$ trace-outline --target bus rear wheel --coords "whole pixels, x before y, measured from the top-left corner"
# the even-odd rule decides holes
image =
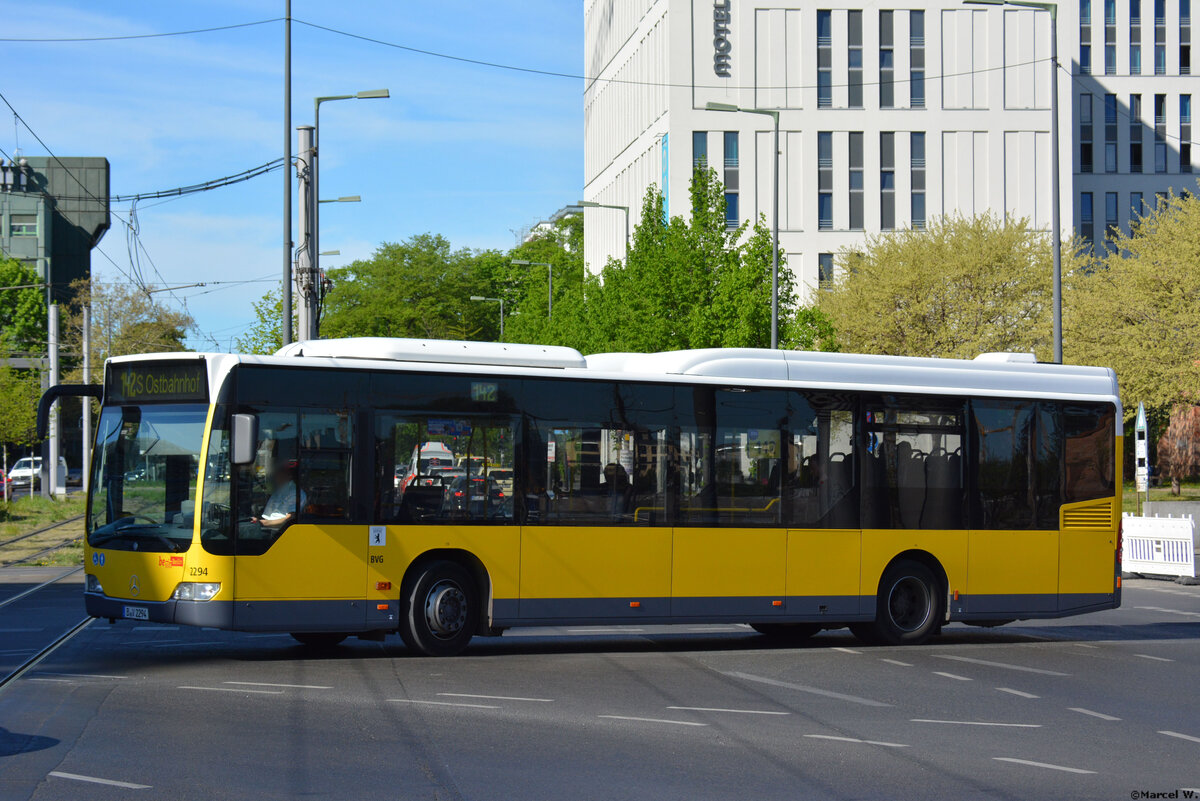
[[[821,631],[822,627],[818,624],[806,623],[755,623],[750,625],[753,630],[770,639],[778,641],[800,642],[808,639]]]
[[[402,617],[400,633],[404,642],[420,654],[431,656],[453,656],[464,650],[478,629],[480,616],[479,593],[474,578],[468,570],[458,563],[450,561],[437,561],[420,568],[402,593],[406,608]]]
[[[931,569],[922,563],[911,560],[902,560],[888,567],[881,580],[877,600],[876,620],[872,623],[851,625],[851,630],[863,641],[875,644],[896,645],[919,644],[928,640],[938,629],[942,612],[942,601],[939,583]]]
[[[308,632],[294,632],[290,635],[303,645],[314,648],[331,648],[341,643],[348,635],[344,633]]]

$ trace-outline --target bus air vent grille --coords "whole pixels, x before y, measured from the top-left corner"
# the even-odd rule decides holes
[[[1112,502],[1108,501],[1102,504],[1081,508],[1068,509],[1063,512],[1063,529],[1107,529],[1112,527]]]

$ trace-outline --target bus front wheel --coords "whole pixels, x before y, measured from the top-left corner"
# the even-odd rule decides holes
[[[404,642],[420,654],[431,656],[453,656],[464,650],[478,629],[480,612],[479,594],[474,578],[468,570],[458,563],[450,561],[435,561],[421,568],[407,585],[403,597],[406,607],[401,623],[400,633]]]
[[[850,628],[857,636],[867,642],[891,645],[919,644],[925,642],[937,631],[942,613],[942,599],[938,581],[931,569],[918,561],[902,560],[888,567],[880,582],[875,622],[867,624],[856,624]]]

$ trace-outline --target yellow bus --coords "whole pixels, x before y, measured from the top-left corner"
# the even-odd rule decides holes
[[[269,356],[188,353],[110,359],[101,388],[56,387],[43,398],[89,393],[102,396],[90,481],[85,558],[87,612],[95,617],[291,633],[304,644],[333,645],[350,635],[377,640],[393,632],[423,655],[455,655],[476,635],[496,636],[512,626],[740,622],[772,637],[798,639],[843,626],[872,643],[921,643],[953,621],[984,625],[1116,608],[1120,603],[1119,529],[1122,416],[1114,374],[1108,369],[1036,363],[1028,354],[990,354],[964,361],[746,349],[584,356],[566,347],[358,338],[297,343]],[[426,442],[439,442],[473,474],[405,484],[394,478]]]

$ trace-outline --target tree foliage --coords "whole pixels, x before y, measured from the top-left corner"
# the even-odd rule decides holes
[[[0,349],[11,352],[44,352],[46,345],[46,330],[47,320],[45,300],[45,291],[41,286],[41,280],[36,271],[16,259],[4,258],[0,260]],[[17,290],[10,287],[26,287]]]
[[[242,336],[236,338],[237,352],[264,355],[272,354],[282,347],[282,291],[280,287],[275,287],[252,304],[255,320]]]
[[[1068,289],[1064,330],[1064,354],[1070,362],[1108,366],[1117,372],[1125,410],[1131,415],[1140,400],[1154,419],[1163,420],[1177,405],[1200,403],[1200,269],[1200,197],[1171,195],[1134,225],[1130,234],[1117,233],[1112,248],[1093,270],[1075,275]]]
[[[1159,440],[1157,451],[1159,469],[1172,480],[1172,494],[1180,495],[1180,481],[1200,473],[1200,406],[1186,406],[1178,409],[1172,414],[1166,431]]]
[[[819,308],[831,318],[841,349],[852,352],[968,359],[989,351],[1033,351],[1042,360],[1052,359],[1052,252],[1048,233],[1031,230],[1026,219],[999,218],[990,214],[972,218],[948,217],[933,220],[926,230],[909,229],[869,236],[861,250],[837,254],[840,270],[833,287],[820,293]],[[1064,272],[1070,272],[1085,261],[1074,246],[1064,248]]]
[[[0,361],[0,443],[18,446],[25,446],[33,444],[35,436],[36,409],[41,393],[38,371],[13,368]]]
[[[185,340],[194,323],[190,315],[173,309],[152,295],[127,284],[93,282],[80,278],[72,284],[73,299],[67,306],[63,319],[61,337],[65,352],[74,355],[77,372],[79,356],[82,352],[82,309],[86,304],[91,308],[90,361],[93,372],[100,370],[105,360],[111,357],[141,353],[186,351]]]

